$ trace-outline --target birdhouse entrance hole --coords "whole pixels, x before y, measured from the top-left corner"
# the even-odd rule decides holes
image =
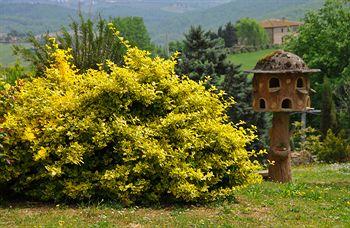
[[[262,109],[266,109],[266,104],[265,100],[261,98],[259,101],[259,108]]]
[[[287,98],[283,100],[282,103],[282,109],[292,109],[292,101],[289,99]]]
[[[298,78],[297,81],[297,88],[304,88],[304,80],[302,78]]]

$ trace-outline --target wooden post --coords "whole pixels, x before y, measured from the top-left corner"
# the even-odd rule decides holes
[[[269,176],[270,180],[277,182],[289,182],[292,180],[291,171],[290,133],[289,130],[289,112],[273,112],[272,128],[270,130],[270,150],[268,156],[269,161],[273,163],[269,165]]]

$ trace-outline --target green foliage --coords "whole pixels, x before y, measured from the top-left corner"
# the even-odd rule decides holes
[[[169,49],[170,53],[181,52],[183,52],[184,48],[184,42],[182,41],[172,41],[170,42],[169,43]]]
[[[252,46],[262,46],[267,44],[268,42],[268,38],[267,34],[265,30],[255,19],[247,18],[243,18],[238,21],[236,25],[237,32],[238,38],[241,44]]]
[[[294,150],[302,152],[308,152],[312,154],[312,155],[316,155],[318,160],[329,163],[341,162],[345,162],[350,161],[350,146],[349,141],[345,135],[345,131],[341,131],[336,136],[331,129],[328,130],[323,140],[321,140],[321,135],[318,131],[311,127],[304,128],[303,130],[302,125],[299,121],[294,123],[295,130],[292,137],[294,144]]]
[[[52,61],[44,76],[26,82],[20,90],[14,93],[15,98],[0,125],[1,132],[2,156],[0,160],[0,186],[4,189],[42,200],[86,200],[100,198],[117,200],[125,204],[153,202],[161,200],[172,200],[190,202],[205,202],[232,195],[237,188],[260,181],[261,177],[254,172],[260,167],[256,162],[251,162],[250,157],[255,155],[255,151],[249,152],[244,148],[256,137],[251,129],[245,129],[228,123],[225,111],[229,103],[223,102],[223,94],[206,89],[202,82],[198,83],[175,74],[175,60],[152,59],[148,52],[133,48],[120,37],[122,43],[127,46],[127,53],[124,59],[126,67],[121,67],[114,63],[108,62],[109,70],[91,70],[81,73],[69,63],[70,53],[61,49],[53,42]],[[4,91],[11,93],[11,87]]]
[[[15,84],[17,79],[21,79],[26,77],[27,76],[26,73],[25,67],[24,67],[17,62],[14,65],[6,67],[1,67],[0,65],[0,81],[4,84],[16,85]],[[3,84],[1,87],[0,85],[0,89],[3,89]]]
[[[206,77],[210,76],[211,80],[210,83],[213,85],[218,85],[222,77],[228,72],[232,69],[236,74],[236,67],[226,61],[227,57],[226,53],[220,40],[214,37],[212,32],[203,30],[201,26],[196,27],[192,27],[185,35],[184,46],[183,52],[181,54],[179,63],[177,67],[177,71],[181,74],[189,75],[190,78],[196,81],[204,80]]]
[[[233,23],[229,22],[224,26],[226,27],[222,28],[221,25],[218,30],[218,36],[224,39],[225,45],[225,47],[232,47],[238,43],[238,38],[236,33],[237,33],[236,29]]]
[[[337,135],[336,135],[331,131],[333,130],[328,130],[327,134],[317,154],[319,160],[330,163],[339,162],[346,162],[350,161],[350,144],[349,140],[346,139],[345,133],[346,132],[342,131]]]
[[[300,122],[294,122],[293,124],[294,128],[295,128],[292,136],[293,146],[295,151],[303,152],[307,152],[313,155],[317,155],[319,151],[322,146],[321,135],[317,130],[311,127],[303,128],[302,127],[302,123]]]
[[[345,68],[349,67],[350,51],[350,26],[349,22],[350,14],[350,9],[349,0],[327,0],[323,7],[318,11],[311,11],[306,15],[304,25],[299,28],[299,35],[291,38],[286,47],[287,49],[292,51],[304,59],[310,67],[321,69],[323,74],[330,78],[330,80],[338,80]],[[319,77],[317,82],[322,83],[322,78]]]
[[[142,17],[116,17],[111,20],[111,21],[115,27],[116,26],[120,32],[122,36],[129,40],[131,45],[136,46],[141,49],[144,50],[152,51],[153,47],[150,36],[149,35],[143,19]]]
[[[343,79],[340,85],[335,93],[337,103],[339,103],[338,109],[339,125],[345,130],[347,130],[348,137],[350,140],[350,67],[345,69],[343,75]]]
[[[336,111],[339,115],[341,123],[340,127],[350,132],[350,127],[349,108],[350,104],[348,99],[349,95],[347,93],[346,82],[350,77],[349,68],[350,70],[350,26],[349,22],[350,18],[350,4],[349,0],[327,0],[324,5],[320,10],[308,13],[305,18],[305,24],[300,28],[298,36],[291,37],[286,46],[287,49],[297,54],[305,60],[309,67],[322,69],[322,71],[318,77],[312,77],[312,87],[318,91],[322,91],[323,77],[329,77],[330,85],[334,92],[337,99],[335,104]],[[329,99],[324,96],[321,100],[321,92],[314,95],[313,105],[317,108],[321,108],[325,102],[329,105]],[[325,122],[330,120],[330,124],[334,125],[333,113],[330,119],[325,118],[321,121],[325,125],[329,125]],[[322,110],[325,115],[330,111],[329,106],[326,110]],[[330,126],[322,130],[325,135]]]
[[[106,70],[107,66],[106,63],[108,59],[119,65],[123,64],[123,57],[126,50],[120,42],[116,42],[112,32],[108,29],[108,23],[111,22],[120,30],[122,35],[130,41],[131,45],[138,46],[143,49],[148,50],[152,48],[151,42],[142,18],[135,17],[115,18],[108,21],[100,17],[94,22],[89,19],[85,20],[81,14],[79,21],[74,21],[69,25],[69,29],[62,27],[61,34],[56,36],[61,48],[66,49],[71,49],[73,58],[72,63],[83,73],[89,69],[98,69],[101,63]],[[33,45],[32,50],[22,46],[15,46],[15,53],[20,55],[25,59],[34,65],[39,75],[44,74],[46,68],[49,66],[52,59],[50,59],[52,46],[49,34],[46,34],[42,40],[38,40],[33,34],[27,40]]]
[[[326,136],[329,129],[336,131],[338,127],[336,112],[335,104],[333,100],[333,95],[331,86],[329,81],[327,77],[324,79],[322,95],[322,103],[321,124],[321,131],[323,134],[323,136]]]

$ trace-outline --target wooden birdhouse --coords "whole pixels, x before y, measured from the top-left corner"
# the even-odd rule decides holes
[[[289,113],[294,112],[306,112],[311,109],[310,94],[310,83],[309,74],[321,71],[317,69],[309,69],[301,58],[294,54],[280,50],[272,53],[259,61],[254,69],[246,72],[254,73],[253,84],[253,109],[258,112],[273,112],[272,127],[270,130],[270,148],[268,158],[271,163],[269,166],[269,178],[274,181],[281,182],[286,182],[291,181],[291,158],[290,143],[289,120]]]
[[[277,51],[259,61],[254,69],[255,70],[248,71],[254,73],[253,84],[253,109],[258,112],[293,112],[297,111],[300,112],[305,111],[311,108],[310,95],[309,97],[310,89],[310,81],[309,77],[310,73],[318,72],[320,70],[314,69],[309,69],[301,58],[292,53],[281,51]]]

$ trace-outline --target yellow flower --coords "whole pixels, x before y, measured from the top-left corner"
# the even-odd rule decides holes
[[[36,155],[34,155],[34,160],[37,161],[41,159],[45,159],[43,158],[47,157],[47,150],[43,147],[41,147],[39,151],[38,151]]]
[[[32,141],[36,138],[31,128],[30,127],[26,127],[22,137],[22,139],[28,141]]]
[[[4,86],[4,89],[7,90],[11,88],[11,85],[6,83]]]

